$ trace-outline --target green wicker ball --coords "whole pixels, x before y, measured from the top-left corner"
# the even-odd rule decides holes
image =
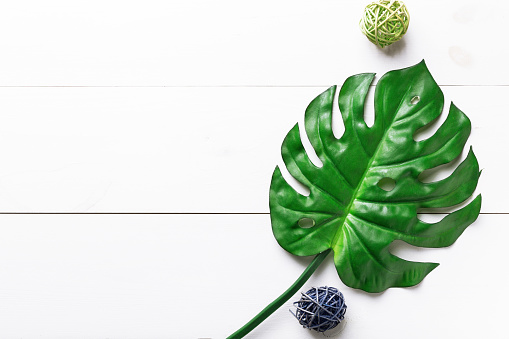
[[[380,0],[380,1],[372,3],[366,6],[363,17],[360,21],[360,28],[370,41],[382,48],[391,44],[401,39],[408,29],[410,18],[406,7],[402,1],[388,0]]]

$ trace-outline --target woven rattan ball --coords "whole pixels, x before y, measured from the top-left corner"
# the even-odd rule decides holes
[[[326,286],[324,287],[312,288],[305,293],[302,293],[302,298],[293,305],[297,308],[295,313],[292,312],[302,326],[319,332],[324,332],[335,327],[343,320],[347,307],[342,293],[335,288]]]
[[[382,48],[391,44],[401,39],[408,29],[410,18],[406,7],[402,1],[386,0],[381,0],[367,5],[364,11],[364,14],[360,21],[360,28],[370,41]]]

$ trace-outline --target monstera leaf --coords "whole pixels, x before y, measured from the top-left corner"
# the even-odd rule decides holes
[[[456,106],[451,105],[447,119],[432,137],[421,141],[414,141],[415,132],[432,122],[441,114],[443,107],[443,94],[433,79],[423,61],[413,67],[389,72],[380,79],[375,89],[375,120],[373,126],[368,127],[363,119],[365,99],[374,74],[358,74],[347,79],[339,92],[338,102],[345,127],[344,135],[338,140],[332,133],[332,108],[336,87],[332,87],[313,100],[305,112],[305,131],[322,164],[319,168],[311,162],[301,142],[298,124],[287,135],[282,146],[282,156],[288,170],[293,177],[309,188],[309,196],[300,195],[284,179],[279,168],[274,171],[270,191],[270,207],[273,232],[281,247],[298,256],[316,255],[304,272],[287,290],[227,339],[240,339],[250,332],[299,290],[332,250],[339,275],[346,285],[369,292],[379,292],[391,287],[403,287],[416,285],[439,264],[410,262],[390,254],[389,245],[395,240],[401,240],[413,245],[425,247],[443,247],[451,245],[479,215],[481,203],[480,194],[468,204],[434,224],[425,223],[417,218],[418,208],[450,207],[466,201],[475,190],[480,174],[477,159],[471,149],[465,159],[447,179],[426,184],[418,179],[424,171],[452,161],[461,154],[471,129],[470,121]]]
[[[477,160],[471,149],[465,159],[447,179],[426,184],[419,180],[419,175],[424,171],[449,162],[459,156],[470,133],[471,125],[468,117],[452,104],[447,119],[432,137],[421,141],[414,141],[416,131],[436,119],[442,112],[444,99],[440,89],[433,79],[423,61],[413,67],[389,72],[380,79],[375,90],[375,122],[370,128],[363,119],[365,99],[374,74],[358,74],[347,79],[339,92],[338,102],[345,128],[343,136],[338,140],[332,133],[332,108],[336,87],[331,87],[312,101],[305,112],[305,130],[313,148],[323,165],[318,167],[311,162],[303,146],[297,124],[287,135],[282,146],[283,160],[290,174],[309,189],[309,196],[298,194],[283,178],[278,167],[273,174],[270,191],[270,209],[273,232],[279,244],[289,252],[299,256],[315,255],[332,248],[337,273],[346,285],[369,292],[379,292],[391,287],[403,287],[416,285],[439,264],[406,261],[390,253],[388,247],[395,240],[401,240],[413,245],[425,247],[442,247],[451,245],[478,216],[481,203],[481,195],[437,223],[431,224],[420,221],[417,216],[418,209],[454,206],[468,199],[475,190],[480,174]],[[380,185],[381,181],[392,182],[393,188]],[[312,227],[301,227],[306,219]]]

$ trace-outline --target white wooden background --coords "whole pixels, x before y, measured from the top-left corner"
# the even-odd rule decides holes
[[[226,338],[289,286],[308,264],[311,258],[296,258],[280,248],[272,236],[268,211],[268,190],[272,171],[280,161],[279,148],[285,134],[302,117],[307,103],[333,83],[341,85],[347,76],[363,72],[384,72],[413,65],[423,59],[446,95],[472,119],[473,129],[470,142],[484,170],[477,190],[483,194],[482,214],[451,248],[423,249],[395,243],[394,253],[411,260],[441,262],[440,266],[416,287],[372,295],[343,286],[329,257],[304,288],[325,285],[338,287],[345,295],[349,309],[340,338],[507,338],[506,320],[509,301],[506,242],[509,236],[509,197],[506,177],[509,80],[507,32],[507,0],[464,1],[460,0],[406,0],[412,19],[405,39],[385,50],[378,49],[359,33],[358,22],[367,1],[351,0],[169,0],[121,1],[113,0],[0,0],[0,273],[0,338]],[[289,313],[290,301],[247,337],[252,338],[322,338],[301,328]],[[443,168],[430,178],[445,177],[452,168]]]

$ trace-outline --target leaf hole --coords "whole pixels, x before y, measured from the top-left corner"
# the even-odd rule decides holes
[[[285,181],[298,193],[303,196],[309,196],[310,192],[310,189],[299,181],[294,177],[290,174],[283,161],[281,160],[280,159],[278,166]]]
[[[396,184],[395,180],[391,178],[387,177],[383,177],[377,184],[377,186],[381,188],[383,190],[388,192],[391,191],[395,188]]]
[[[413,137],[414,141],[418,142],[424,140],[425,140],[434,135],[440,126],[443,122],[442,115],[433,120],[433,121],[419,128],[414,132]]]
[[[363,118],[365,122],[367,127],[371,127],[374,125],[375,119],[375,102],[374,87],[370,86],[364,102],[364,114]]]
[[[311,228],[315,226],[315,222],[313,219],[309,218],[301,218],[298,222],[299,227],[307,229],[307,228]]]
[[[448,215],[448,213],[454,212],[454,208],[447,208],[447,210],[444,209],[446,208],[439,209],[441,208],[427,208],[423,209],[418,209],[417,219],[424,223],[433,224],[439,222],[446,216]],[[439,213],[442,212],[444,213]]]
[[[299,131],[302,144],[310,160],[314,165],[318,167],[322,167],[323,165],[322,161],[320,160],[313,147],[305,131],[305,124],[302,120],[299,124],[301,128],[299,128]]]
[[[460,155],[453,160],[445,164],[440,165],[430,169],[425,170],[418,175],[418,180],[424,183],[430,183],[439,181],[444,179],[450,176],[456,169],[459,165],[463,159],[463,155]]]
[[[425,248],[411,245],[403,241],[399,240],[394,240],[389,246],[389,252],[394,255],[402,259],[410,261],[429,261],[431,255],[435,252],[440,251],[436,249]]]
[[[411,98],[410,103],[413,105],[415,105],[420,102],[420,98],[419,96],[415,96]]]
[[[332,128],[333,134],[336,139],[340,139],[343,135],[345,130],[344,122],[340,111],[338,102],[339,90],[336,90],[334,96],[332,115]]]
[[[458,204],[452,206],[444,207],[422,208],[417,209],[417,218],[423,222],[430,223],[435,223],[441,221],[445,217],[463,208],[472,202],[476,198],[479,193],[477,188],[472,195],[464,201]]]

